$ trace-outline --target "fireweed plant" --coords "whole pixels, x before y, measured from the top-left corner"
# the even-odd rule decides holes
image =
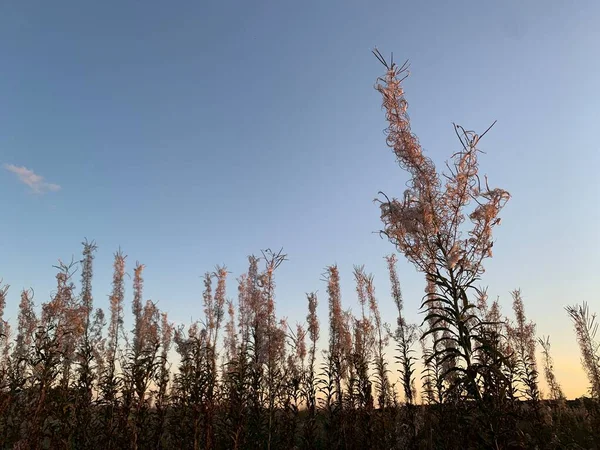
[[[56,287],[47,300],[30,289],[15,292],[0,280],[0,448],[14,449],[427,449],[600,448],[600,354],[596,318],[586,304],[567,307],[589,383],[589,397],[567,401],[554,370],[549,337],[537,338],[535,324],[525,314],[525,297],[518,289],[512,292],[512,317],[504,316],[498,300],[489,301],[486,289],[480,286],[486,260],[492,256],[493,232],[510,197],[506,190],[491,187],[479,168],[480,144],[489,129],[479,134],[454,124],[456,148],[441,173],[411,131],[404,88],[409,66],[388,63],[378,51],[373,52],[386,69],[376,83],[387,123],[386,140],[402,170],[410,177],[405,191],[397,197],[378,196],[382,225],[380,233],[392,243],[397,254],[386,255],[390,292],[376,290],[376,278],[360,265],[351,273],[344,275],[336,265],[326,266],[320,291],[306,293],[307,314],[296,323],[277,314],[277,282],[279,269],[288,258],[283,252],[268,249],[248,258],[247,271],[233,279],[224,265],[205,273],[197,293],[199,318],[186,326],[175,326],[159,303],[144,296],[145,265],[131,263],[120,248],[114,255],[112,284],[106,312],[95,305],[94,284],[95,241],[82,242],[82,259],[55,265]],[[409,323],[405,300],[397,267],[399,253],[415,266],[426,290],[421,302],[422,323]],[[348,295],[357,306],[354,312],[345,306],[340,285],[346,276],[354,282],[355,291]],[[395,319],[390,325],[380,310],[382,304],[395,307]],[[19,307],[13,322],[5,317],[6,304],[12,301]],[[329,311],[327,317],[318,318],[319,306]],[[549,390],[540,389],[540,370]]]

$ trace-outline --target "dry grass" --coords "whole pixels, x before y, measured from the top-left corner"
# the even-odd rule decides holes
[[[343,308],[338,266],[327,266],[324,279],[329,308],[327,349],[318,348],[321,326],[317,313],[317,293],[307,293],[307,321],[292,327],[276,316],[276,272],[287,256],[267,250],[248,259],[248,271],[237,279],[237,301],[227,299],[227,268],[219,267],[204,275],[203,318],[186,328],[174,328],[165,314],[143,296],[143,264],[136,263],[133,270],[132,331],[125,330],[127,261],[120,249],[114,256],[114,272],[108,317],[93,305],[92,283],[95,242],[83,242],[79,289],[73,279],[75,264],[57,265],[57,289],[50,300],[36,309],[32,290],[21,291],[16,333],[3,318],[9,286],[0,286],[0,442],[3,449],[270,449],[315,448],[360,449],[596,448],[600,447],[600,356],[595,319],[586,305],[568,307],[590,383],[590,397],[567,402],[554,373],[549,338],[536,339],[534,323],[527,319],[521,291],[513,291],[513,320],[503,316],[497,301],[489,305],[485,290],[477,288],[493,246],[492,231],[500,222],[499,214],[511,196],[505,190],[490,187],[479,177],[478,146],[482,136],[455,125],[461,149],[450,157],[446,173],[439,173],[411,132],[403,86],[408,67],[388,63],[376,52],[387,71],[375,86],[381,94],[388,127],[387,141],[400,165],[411,177],[401,200],[381,194],[382,233],[423,277],[422,324],[407,324],[395,255],[386,257],[397,315],[393,329],[381,319],[374,278],[361,267],[354,268],[356,295],[360,309],[357,314]],[[543,400],[538,384],[537,343],[542,346],[542,370],[550,388],[550,400]],[[177,352],[177,368],[168,360],[171,351]],[[397,374],[389,368],[396,359]]]

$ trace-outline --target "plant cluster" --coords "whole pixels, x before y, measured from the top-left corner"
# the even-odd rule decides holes
[[[359,449],[598,448],[600,444],[600,346],[596,337],[598,325],[586,304],[567,307],[590,383],[589,397],[567,402],[555,373],[549,338],[537,338],[535,324],[527,318],[521,290],[512,291],[513,318],[503,316],[498,300],[490,302],[485,289],[478,286],[486,259],[492,256],[493,231],[510,196],[504,189],[491,188],[479,170],[479,134],[454,125],[460,146],[440,174],[411,131],[403,85],[408,65],[388,64],[378,51],[374,52],[387,69],[377,84],[388,124],[386,141],[410,179],[401,199],[380,195],[382,233],[423,277],[422,324],[408,322],[394,254],[386,257],[391,290],[385,299],[395,304],[397,315],[393,325],[383,321],[373,276],[357,265],[353,273],[358,311],[343,309],[338,266],[327,266],[323,279],[328,307],[327,342],[321,340],[322,323],[317,315],[318,293],[307,293],[307,317],[294,326],[276,313],[276,274],[287,255],[269,250],[248,258],[248,270],[236,279],[236,300],[227,296],[228,269],[220,265],[203,276],[202,319],[176,328],[154,302],[144,299],[144,264],[133,265],[131,295],[127,290],[127,258],[120,250],[115,253],[108,315],[94,304],[92,284],[96,243],[85,241],[80,263],[59,263],[56,267],[56,291],[36,309],[33,290],[22,290],[15,329],[3,318],[9,287],[0,283],[0,447],[18,449]],[[540,370],[549,386],[546,398],[539,386]],[[126,330],[126,311],[130,308],[131,328]],[[540,365],[537,360],[538,343],[542,356]],[[75,286],[74,274],[79,273],[79,287]]]

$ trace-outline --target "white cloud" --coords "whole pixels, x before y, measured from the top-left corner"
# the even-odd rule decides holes
[[[30,187],[32,191],[37,194],[43,194],[47,192],[55,192],[60,190],[62,186],[55,184],[46,182],[43,177],[37,174],[33,171],[23,166],[16,166],[12,164],[4,164],[3,167],[8,171],[16,175],[20,181]]]

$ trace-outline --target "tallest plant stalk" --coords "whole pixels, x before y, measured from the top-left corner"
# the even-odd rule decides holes
[[[482,344],[478,330],[481,324],[476,313],[477,307],[469,301],[469,291],[484,270],[482,261],[492,255],[492,229],[501,222],[498,215],[510,197],[506,190],[489,188],[486,178],[483,187],[479,174],[477,145],[482,137],[459,126],[453,125],[462,148],[446,164],[449,173],[438,173],[432,160],[425,156],[417,138],[411,131],[402,82],[408,77],[408,65],[388,64],[376,50],[375,54],[386,67],[387,73],[378,80],[375,87],[381,94],[387,122],[387,144],[393,151],[401,167],[409,173],[408,188],[401,199],[390,199],[383,194],[384,200],[379,200],[383,225],[382,235],[386,236],[406,258],[425,274],[429,287],[422,306],[426,311],[425,321],[431,326],[425,335],[434,335],[433,357],[441,358],[444,368],[442,376],[453,395],[481,400],[479,387],[480,367],[475,355]],[[467,218],[471,223],[470,229],[463,225]]]

